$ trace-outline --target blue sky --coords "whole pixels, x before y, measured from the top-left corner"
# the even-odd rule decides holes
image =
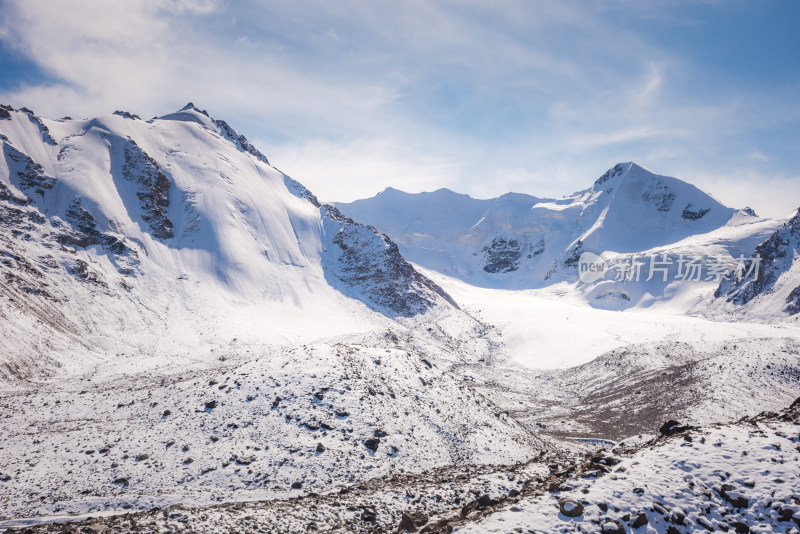
[[[558,197],[586,187],[615,162],[634,160],[656,172],[686,179],[734,207],[751,206],[764,215],[781,216],[800,206],[800,31],[800,1],[651,1],[626,0],[597,2],[499,0],[490,2],[467,0],[386,2],[370,0],[310,1],[187,0],[106,2],[98,0],[4,0],[0,18],[0,102],[30,107],[43,116],[98,116],[121,108],[148,117],[171,112],[191,100],[249,136],[275,164],[327,200],[348,200],[373,195],[388,185],[413,192],[448,187],[480,198],[511,191]]]

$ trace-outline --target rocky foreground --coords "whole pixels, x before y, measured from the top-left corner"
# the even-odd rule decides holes
[[[177,506],[141,512],[86,518],[80,521],[18,526],[23,533],[244,532],[352,532],[377,533],[400,532],[440,533],[449,532],[659,532],[676,533],[706,531],[737,532],[799,532],[800,522],[800,398],[780,413],[767,412],[732,423],[696,428],[669,421],[662,426],[659,436],[623,441],[612,448],[581,454],[548,452],[527,463],[510,466],[467,466],[433,470],[423,474],[383,477],[326,493],[285,500],[230,504],[196,508]]]

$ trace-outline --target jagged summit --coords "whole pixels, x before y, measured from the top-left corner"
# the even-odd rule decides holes
[[[182,108],[178,111],[195,111],[209,117],[209,116],[208,112],[197,107],[191,102],[189,102]]]

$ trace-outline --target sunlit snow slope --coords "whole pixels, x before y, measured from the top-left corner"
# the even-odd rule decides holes
[[[451,298],[412,268],[386,237],[320,204],[304,187],[269,165],[267,158],[228,125],[190,104],[180,111],[147,121],[124,111],[91,120],[47,120],[26,109],[0,108],[0,310],[3,328],[0,338],[0,364],[4,375],[21,376],[63,365],[76,366],[126,352],[197,350],[205,353],[219,343],[294,342],[335,334],[369,331],[382,321],[419,315],[435,308],[455,308]]]

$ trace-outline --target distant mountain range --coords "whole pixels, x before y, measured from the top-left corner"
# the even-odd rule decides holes
[[[759,251],[755,249],[784,222],[759,217],[750,209],[730,209],[694,186],[675,178],[658,175],[633,162],[616,164],[593,183],[590,188],[556,200],[511,193],[492,199],[479,200],[444,189],[428,193],[410,194],[390,188],[371,198],[338,204],[340,209],[354,218],[376,227],[398,244],[403,255],[416,264],[481,287],[511,289],[531,289],[566,283],[578,286],[592,306],[620,309],[666,301],[685,290],[697,293],[684,311],[710,296],[743,256],[748,260]],[[609,267],[606,276],[590,283],[580,283],[577,266],[583,252],[600,254]],[[617,267],[630,262],[640,263],[637,279],[625,279]],[[686,276],[682,270],[691,261],[701,264],[696,276]],[[715,261],[725,266],[723,277],[710,272]],[[650,261],[659,262],[658,276],[650,277]],[[766,285],[752,289],[756,292],[766,291]]]

